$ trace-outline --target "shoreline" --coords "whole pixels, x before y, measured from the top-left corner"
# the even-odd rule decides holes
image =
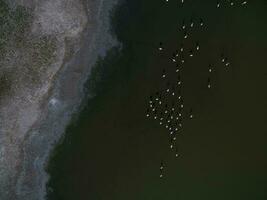
[[[93,21],[89,21],[85,29],[82,33],[81,39],[81,43],[83,43],[71,58],[67,62],[62,64],[59,74],[54,78],[56,79],[48,95],[42,103],[42,114],[40,118],[34,125],[32,129],[27,134],[28,136],[23,145],[23,159],[22,168],[18,176],[16,183],[16,193],[17,199],[45,199],[46,193],[46,184],[50,175],[46,173],[45,168],[49,161],[50,156],[53,152],[53,150],[60,140],[64,138],[64,132],[66,128],[71,121],[74,115],[77,114],[82,107],[82,102],[85,97],[83,86],[90,75],[90,71],[96,62],[99,56],[103,57],[108,49],[119,44],[110,34],[110,14],[113,8],[119,3],[118,0],[106,3],[102,0],[97,2],[93,5],[86,1],[83,1],[84,7],[86,3],[86,8],[87,18],[92,17]],[[91,22],[93,25],[90,27],[88,26]],[[96,12],[98,14],[93,16]],[[71,83],[69,88],[70,81]]]

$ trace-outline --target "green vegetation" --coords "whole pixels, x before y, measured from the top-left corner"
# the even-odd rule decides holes
[[[8,74],[2,74],[4,75],[0,76],[0,95],[5,95],[10,89],[10,84],[11,84],[9,79],[7,75]]]
[[[21,42],[26,28],[28,23],[31,18],[29,13],[25,8],[21,6],[17,6],[16,8],[12,9],[10,8],[4,0],[0,0],[0,55],[4,57],[5,51],[5,47],[12,39],[18,46]]]
[[[40,81],[42,75],[47,68],[47,66],[51,64],[54,58],[54,53],[56,49],[56,44],[55,38],[51,37],[44,37],[46,36],[39,38],[31,40],[24,44],[24,47],[27,52],[28,53],[24,56],[30,58],[27,60],[25,60],[24,65],[25,70],[30,79],[28,80],[27,81],[28,77],[25,77],[25,82],[29,82],[31,83],[38,84]]]
[[[33,22],[33,18],[30,10],[18,5],[13,8],[9,7],[5,0],[0,0],[0,96],[11,94],[14,88],[18,89],[25,87],[29,87],[32,85],[38,86],[42,81],[42,76],[48,67],[53,61],[55,57],[56,45],[56,39],[52,36],[39,36],[31,35],[30,26]]]

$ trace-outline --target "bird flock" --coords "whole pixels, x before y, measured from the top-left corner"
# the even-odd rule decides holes
[[[148,104],[145,115],[147,119],[155,121],[155,123],[165,129],[169,142],[169,148],[176,158],[180,158],[180,154],[177,143],[177,138],[183,128],[184,120],[191,120],[195,118],[193,107],[187,107],[185,108],[183,92],[183,80],[181,74],[182,69],[185,67],[185,63],[190,59],[194,59],[195,56],[201,52],[201,46],[205,45],[200,43],[198,40],[194,40],[193,34],[197,34],[200,31],[206,31],[207,24],[205,22],[202,17],[194,18],[192,17],[188,20],[182,19],[179,29],[181,35],[182,35],[180,43],[177,47],[177,49],[173,51],[172,55],[167,55],[167,61],[176,67],[162,68],[159,79],[162,86],[160,89],[151,93],[148,98]],[[245,6],[249,3],[246,1],[221,0],[221,1],[214,2],[214,8],[218,9],[224,5],[234,6],[235,5]],[[207,63],[208,70],[207,71],[208,77],[206,81],[206,89],[209,90],[213,89],[212,78],[212,74],[215,69],[215,65]],[[227,70],[231,65],[230,60],[223,51],[218,57],[218,62]],[[159,55],[168,54],[164,43],[160,41],[156,49],[156,50]],[[163,179],[166,163],[161,159],[160,166],[160,173],[159,177]],[[181,0],[179,4],[184,5],[186,0]],[[167,5],[170,0],[164,0]],[[175,78],[170,78],[170,76],[175,76]]]

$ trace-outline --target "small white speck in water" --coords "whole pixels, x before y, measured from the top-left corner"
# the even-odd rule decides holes
[[[54,98],[51,98],[49,102],[49,105],[53,107],[57,107],[60,103],[58,99]]]

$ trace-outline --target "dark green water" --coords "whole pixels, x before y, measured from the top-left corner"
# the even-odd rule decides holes
[[[128,0],[117,8],[113,18],[115,32],[124,45],[122,51],[114,49],[109,52],[105,60],[100,60],[87,85],[90,91],[96,93],[96,97],[90,100],[79,116],[68,128],[63,142],[57,146],[47,169],[51,176],[48,199],[53,200],[163,200],[226,200],[252,200],[263,200],[267,199],[267,94],[267,66],[266,62],[267,48],[267,1],[250,1],[246,8],[225,6],[216,10],[216,2],[209,0],[204,2],[188,0],[186,5],[182,8],[178,6],[177,1],[171,1],[167,4],[161,0]],[[178,29],[183,17],[188,21],[192,15],[196,19],[201,16],[205,24],[204,29],[196,28],[184,46],[191,46],[194,41],[199,41],[201,50],[191,61],[188,57],[181,73],[183,84],[184,110],[183,130],[178,134],[177,145],[181,156],[176,158],[170,148],[166,130],[153,120],[146,119],[145,114],[149,94],[162,88],[160,78],[162,68],[169,69],[174,66],[168,58],[180,43],[182,36]],[[211,76],[213,89],[207,90],[208,66],[211,62],[214,66],[214,71]],[[223,51],[232,62],[228,70],[220,63],[220,55]],[[161,56],[155,47],[162,41],[167,52]],[[164,178],[159,179],[159,170],[161,159],[165,164]],[[191,107],[194,111],[195,118],[190,120],[187,115]],[[170,75],[171,81],[176,75]]]

